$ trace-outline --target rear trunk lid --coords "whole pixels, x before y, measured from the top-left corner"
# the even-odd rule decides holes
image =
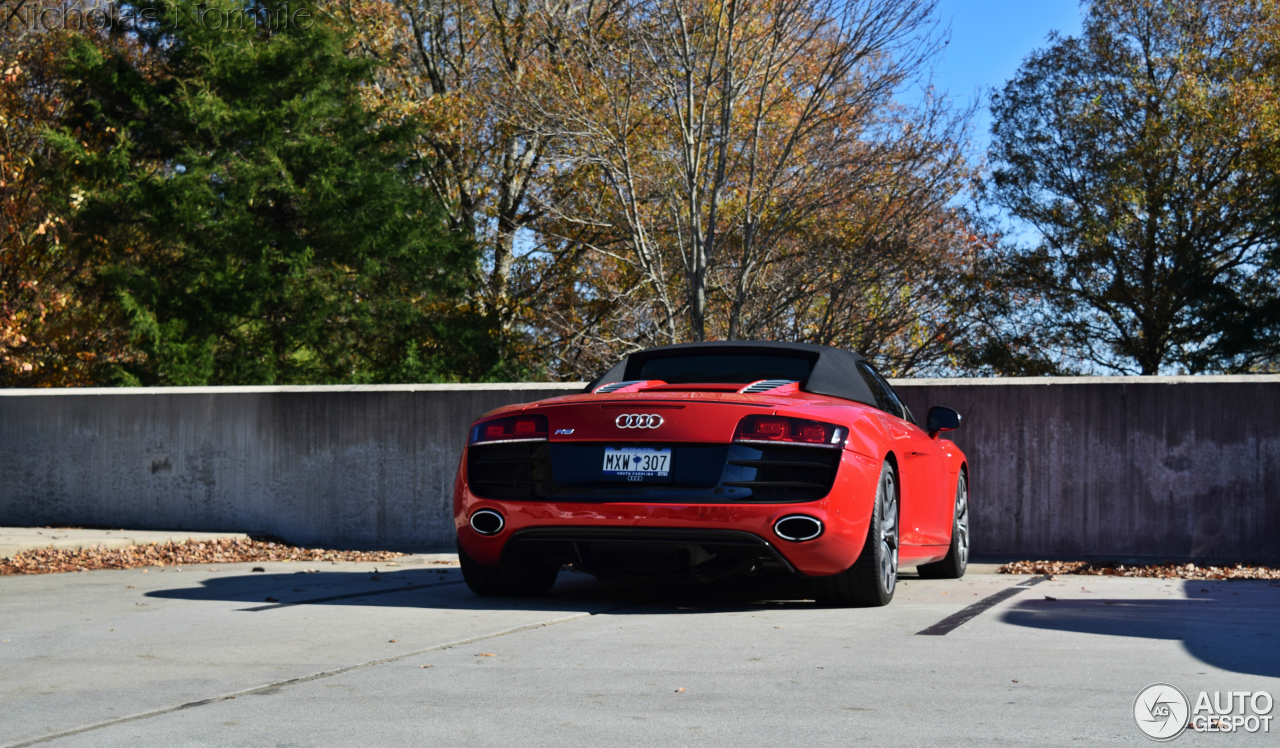
[[[769,502],[784,503],[819,500],[831,490],[842,450],[811,446],[731,444],[737,423],[746,415],[773,413],[779,406],[806,403],[806,398],[715,392],[665,392],[621,395],[576,395],[545,401],[527,407],[524,412],[543,414],[549,419],[549,442],[474,445],[468,451],[468,482],[475,494],[496,499],[702,503]],[[635,470],[618,470],[618,460],[635,460]]]

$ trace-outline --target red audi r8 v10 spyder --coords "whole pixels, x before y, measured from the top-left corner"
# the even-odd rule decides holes
[[[862,356],[834,347],[762,342],[716,342],[665,346],[632,353],[580,393],[492,410],[473,424],[456,478],[454,512],[460,561],[467,585],[480,595],[536,595],[548,592],[565,563],[602,578],[638,575],[679,575],[707,580],[775,567],[809,579],[818,602],[840,606],[884,606],[894,594],[900,564],[916,566],[924,577],[960,578],[965,572],[969,547],[968,468],[964,454],[940,434],[959,427],[960,415],[948,408],[932,407],[922,429],[886,380]]]

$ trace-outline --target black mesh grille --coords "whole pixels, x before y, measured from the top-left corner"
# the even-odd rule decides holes
[[[793,502],[818,500],[831,491],[839,464],[841,450],[810,447],[778,446],[765,446],[759,459],[729,461],[731,465],[757,469],[753,480],[724,482],[725,486],[750,487],[752,494],[748,501],[769,502]]]
[[[551,485],[551,473],[549,449],[546,442],[528,442],[526,443],[475,445],[468,449],[468,484],[474,494],[483,498],[504,499],[534,498]]]
[[[759,481],[789,483],[800,483],[822,485],[830,483],[831,471],[829,467],[777,465],[764,468],[759,472],[764,474],[756,479]]]

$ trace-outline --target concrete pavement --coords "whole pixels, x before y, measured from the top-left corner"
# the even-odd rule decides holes
[[[1217,582],[1064,576],[1054,581],[976,572],[957,582],[905,578],[893,603],[882,609],[821,609],[782,586],[699,587],[607,584],[566,572],[549,598],[501,601],[471,596],[455,568],[412,556],[392,564],[266,563],[258,574],[247,564],[0,577],[0,746],[134,746],[143,741],[174,745],[701,745],[1077,745],[1094,743],[1147,745],[1131,718],[1137,692],[1153,682],[1171,682],[1187,692],[1265,690],[1280,698],[1280,584],[1258,581]],[[1268,735],[1183,734],[1179,745],[1275,744],[1277,727]],[[992,595],[1009,595],[943,635],[918,635]]]

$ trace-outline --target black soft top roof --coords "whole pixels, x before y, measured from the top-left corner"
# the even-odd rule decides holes
[[[718,341],[699,343],[687,343],[656,347],[630,354],[587,387],[588,393],[601,385],[638,378],[635,374],[645,361],[656,358],[694,354],[704,351],[716,354],[744,353],[753,354],[794,355],[799,354],[809,358],[816,358],[808,381],[803,384],[803,391],[840,398],[875,406],[876,400],[856,364],[866,359],[859,354],[839,348],[807,344],[760,341]]]

